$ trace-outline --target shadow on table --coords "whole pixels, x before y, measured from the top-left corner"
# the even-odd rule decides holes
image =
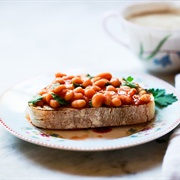
[[[91,152],[87,152],[69,151],[47,148],[32,144],[22,141],[18,143],[16,148],[27,158],[35,163],[53,171],[74,175],[94,177],[93,176],[99,177],[108,176],[115,176],[132,175],[143,172],[148,171],[156,167],[161,165],[163,158],[167,145],[169,134],[154,141],[141,145],[129,148],[116,150],[107,151]]]

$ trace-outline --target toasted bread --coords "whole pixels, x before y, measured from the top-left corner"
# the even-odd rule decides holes
[[[105,104],[105,100],[103,100],[100,107],[89,106],[91,101],[92,104],[93,96],[86,101],[88,101],[84,107],[74,107],[71,105],[74,100],[72,100],[70,104],[67,105],[63,103],[57,107],[51,107],[50,103],[44,103],[47,99],[40,98],[36,103],[29,103],[28,108],[28,113],[31,121],[34,126],[47,129],[73,129],[92,128],[112,126],[116,126],[129,125],[143,123],[147,122],[153,119],[155,114],[155,104],[153,95],[149,93],[142,88],[137,84],[133,84],[137,87],[130,88],[125,85],[121,82],[117,88],[121,87],[126,89],[123,91],[117,91],[115,94],[113,91],[113,97],[118,97],[114,95],[122,96],[122,92],[126,92],[128,97],[131,96],[132,102],[127,102],[121,99],[121,104],[118,106],[113,105],[113,103],[109,104],[110,105]],[[102,92],[104,98],[105,94],[106,96],[105,90],[106,92],[107,87],[103,88],[101,87],[95,94]],[[139,100],[143,96],[147,95],[148,99]],[[137,89],[134,93],[130,95],[131,89]],[[58,97],[65,98],[65,94],[61,96],[59,94]],[[56,92],[51,87],[51,92]],[[143,91],[145,92],[143,94],[139,93]],[[49,93],[49,89],[48,91],[43,94]],[[57,83],[56,81],[52,83]],[[109,90],[108,93],[112,91]],[[43,101],[43,103],[38,102]],[[76,89],[76,87],[73,88]]]
[[[89,108],[76,109],[72,108],[60,108],[57,110],[50,109],[45,107],[44,108],[38,107],[29,106],[28,111],[32,124],[38,127],[50,129],[69,129],[90,128],[101,127],[114,126],[129,125],[143,123],[147,122],[153,119],[154,115],[155,109],[154,101],[152,101],[147,104],[139,105],[135,106],[129,105],[118,107],[111,107]]]

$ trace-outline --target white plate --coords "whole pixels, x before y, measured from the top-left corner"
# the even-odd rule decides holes
[[[44,75],[26,81],[16,85],[10,89],[5,92],[2,96],[0,100],[0,121],[3,126],[11,133],[19,138],[32,143],[44,146],[53,148],[69,150],[86,151],[95,151],[117,149],[129,147],[145,143],[151,141],[160,137],[171,131],[173,129],[180,123],[180,102],[178,101],[172,105],[161,109],[156,107],[156,115],[155,119],[151,122],[147,124],[138,125],[112,128],[77,130],[62,130],[50,131],[39,129],[30,124],[26,117],[26,111],[27,103],[35,93],[48,84],[52,81],[53,77],[49,75]],[[134,77],[135,82],[137,82],[145,88],[156,88],[165,89],[167,93],[172,93],[178,97],[178,93],[174,87],[163,81],[159,79],[149,75],[145,74],[127,74]],[[127,77],[126,75],[117,74],[112,76]]]

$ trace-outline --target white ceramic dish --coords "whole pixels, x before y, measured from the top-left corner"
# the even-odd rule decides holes
[[[178,101],[171,105],[165,108],[156,108],[156,115],[155,119],[151,122],[147,124],[129,126],[112,128],[107,128],[79,130],[57,130],[55,131],[39,129],[30,124],[26,117],[26,111],[27,103],[36,92],[51,82],[53,78],[51,75],[43,75],[38,77],[37,77],[18,84],[13,87],[5,92],[1,97],[0,102],[0,121],[3,126],[12,134],[25,141],[43,146],[54,148],[67,150],[86,151],[97,151],[117,149],[130,147],[148,142],[156,139],[166,134],[176,127],[180,122],[180,102]],[[172,93],[178,97],[178,93],[174,87],[163,81],[150,75],[144,74],[127,74],[134,77],[135,82],[137,82],[145,88],[156,88],[165,89],[167,93]],[[112,76],[121,77],[128,77],[124,74],[117,73]]]

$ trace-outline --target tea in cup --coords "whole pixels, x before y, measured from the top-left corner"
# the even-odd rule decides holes
[[[129,4],[121,8],[120,10],[111,12],[106,15],[103,22],[104,27],[107,33],[113,38],[118,41],[125,46],[135,53],[144,65],[147,70],[154,72],[172,72],[180,70],[180,2],[145,2],[141,3]],[[113,17],[118,17],[122,28],[119,38],[115,37],[108,26],[108,20]]]

